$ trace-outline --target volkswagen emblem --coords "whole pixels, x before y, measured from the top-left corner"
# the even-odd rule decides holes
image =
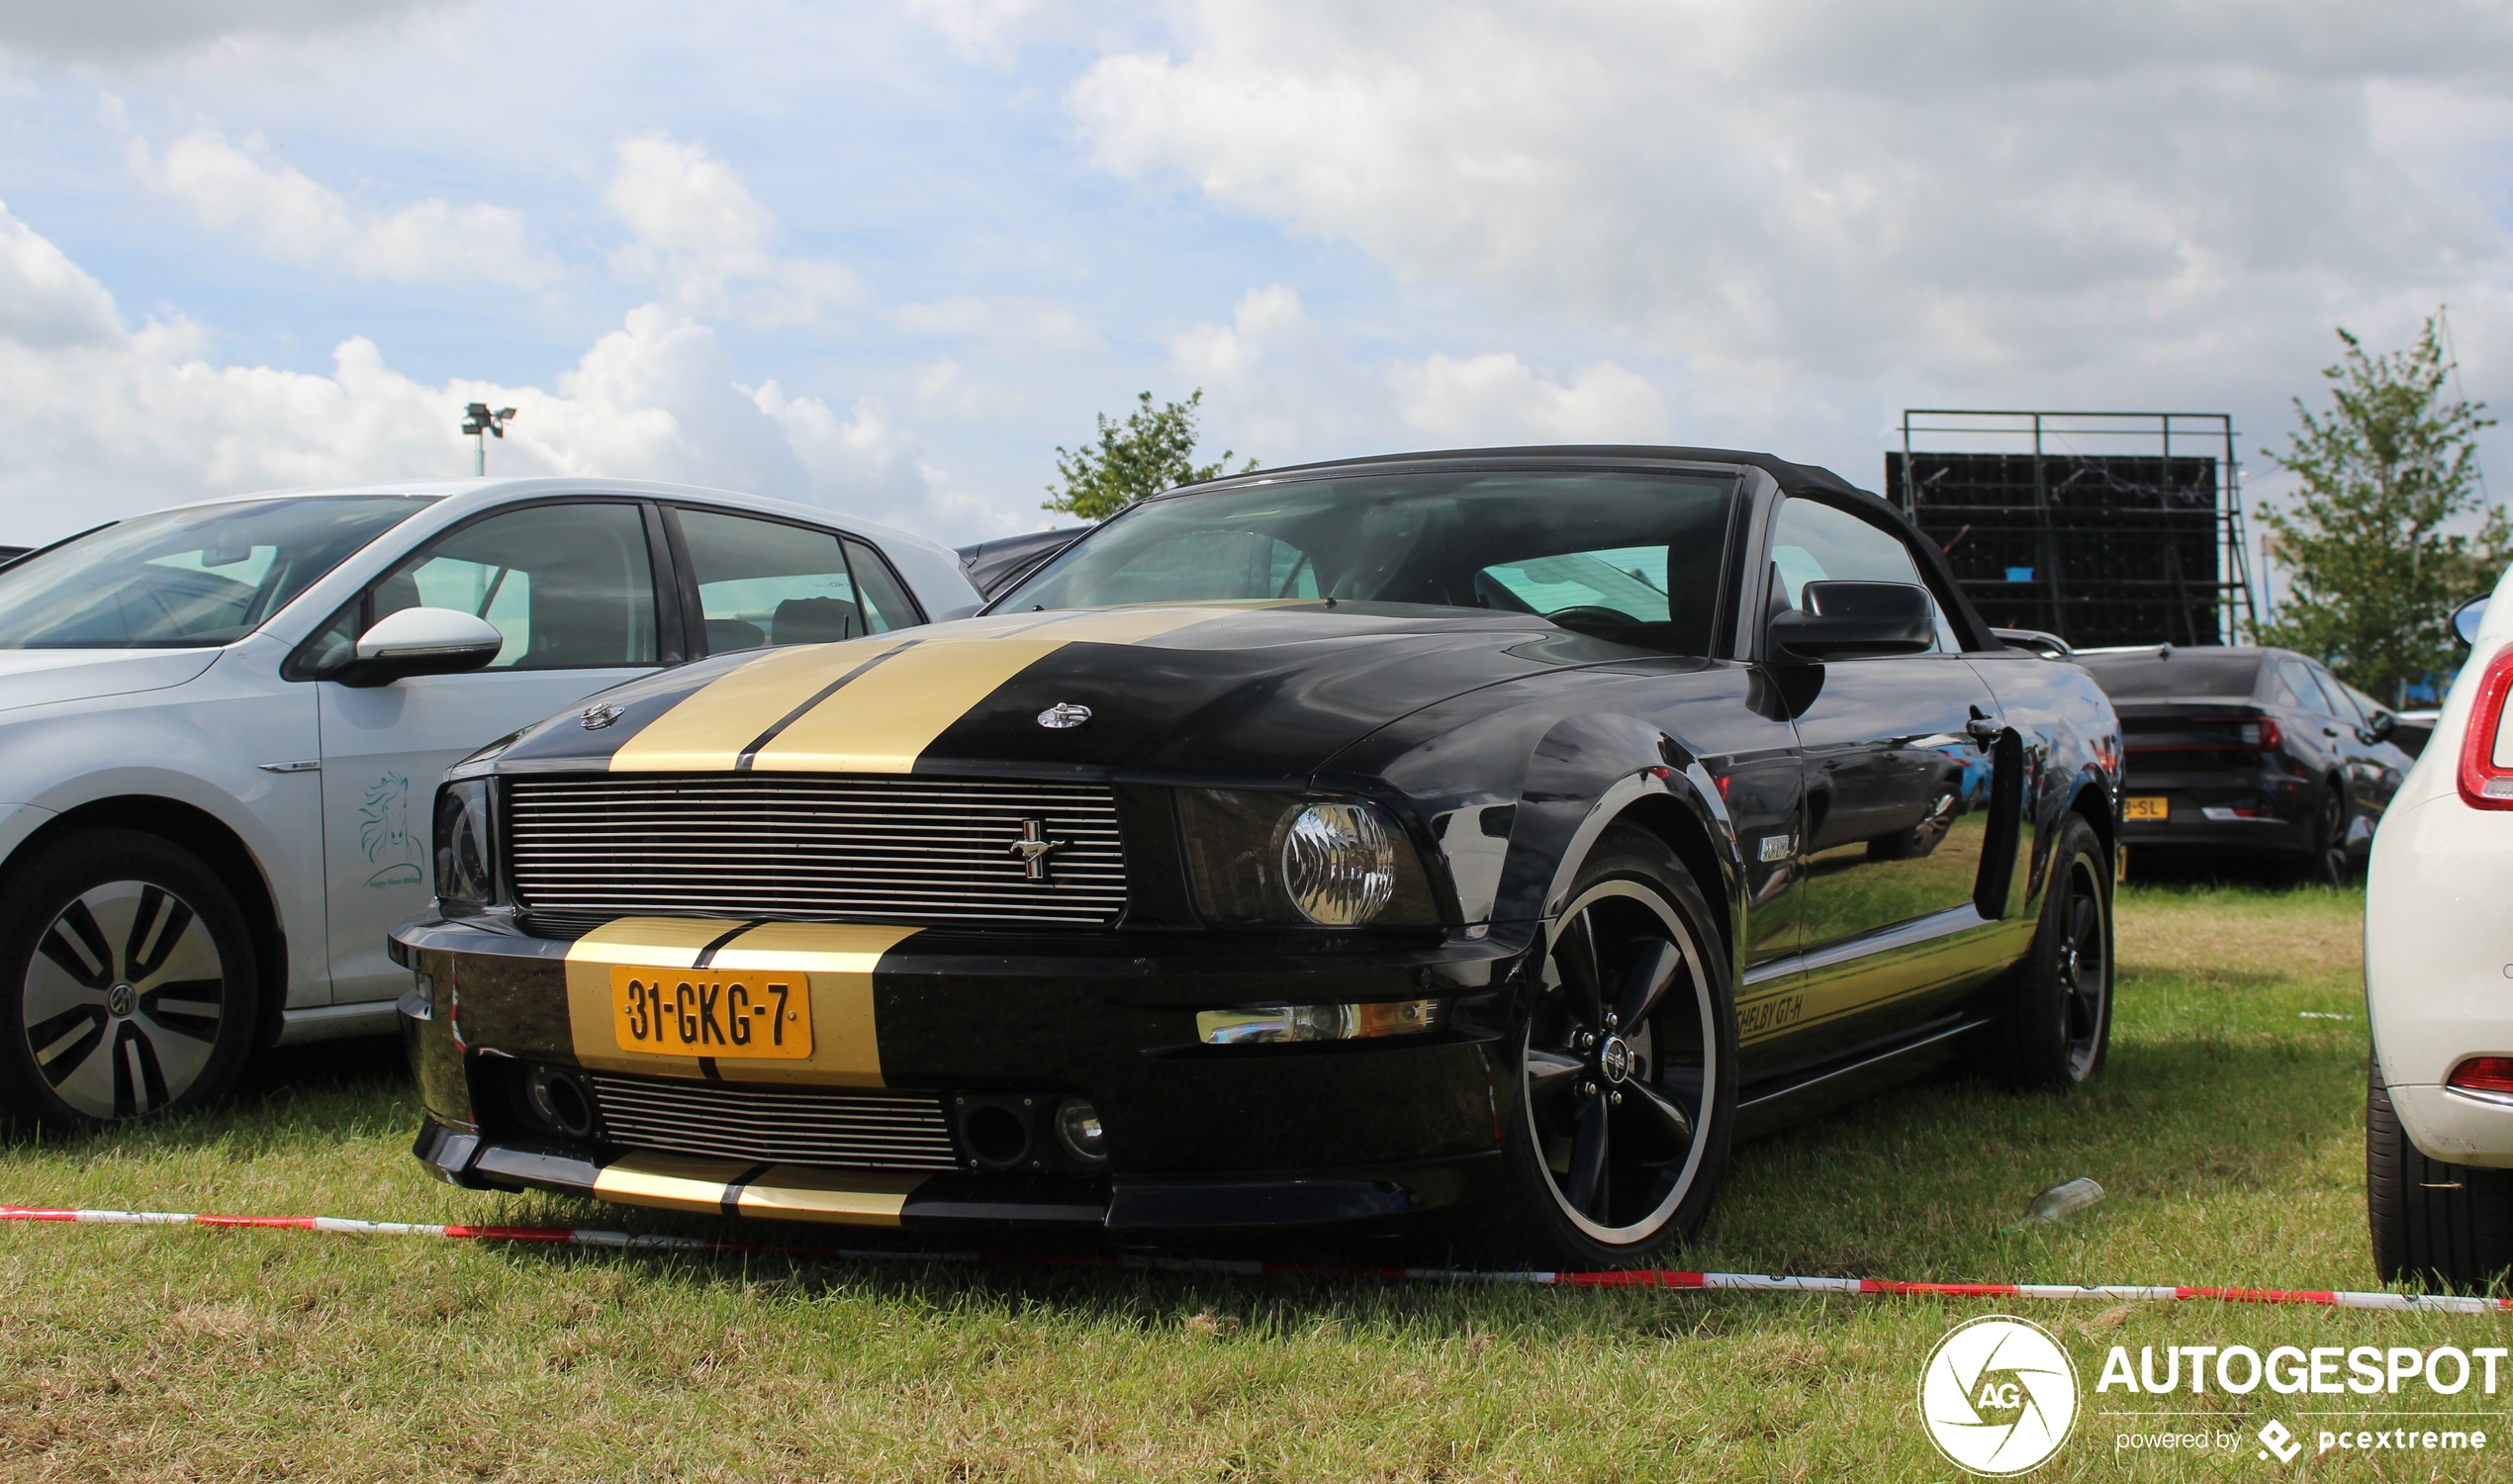
[[[1087,722],[1093,714],[1090,707],[1070,701],[1060,701],[1037,714],[1036,721],[1042,727],[1052,729],[1070,729]]]
[[[581,726],[587,730],[602,729],[614,723],[623,714],[620,707],[606,703],[598,703],[584,709],[581,718]]]

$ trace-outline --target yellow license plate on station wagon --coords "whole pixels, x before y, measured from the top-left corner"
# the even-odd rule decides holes
[[[2122,817],[2131,820],[2163,820],[2169,818],[2169,803],[2167,795],[2144,795],[2126,797]]]
[[[797,973],[656,969],[620,966],[611,970],[615,1042],[624,1051],[699,1058],[803,1060],[811,1056],[812,1036],[808,974]]]

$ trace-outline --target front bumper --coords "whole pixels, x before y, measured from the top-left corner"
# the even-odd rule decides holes
[[[1164,935],[987,940],[861,926],[620,920],[571,943],[527,936],[502,920],[425,917],[395,932],[396,953],[422,987],[404,999],[405,1026],[428,1118],[415,1153],[439,1175],[469,1186],[544,1189],[665,1209],[861,1225],[934,1227],[1005,1222],[1147,1232],[1337,1225],[1398,1220],[1473,1200],[1496,1167],[1500,1122],[1514,1079],[1502,1076],[1500,1030],[1528,938],[1418,935],[1411,943],[1315,948]],[[612,967],[691,968],[713,945],[707,965],[778,969],[807,980],[815,1032],[810,1056],[794,1061],[704,1060],[622,1050],[612,1025]],[[796,1095],[834,1109],[868,1097],[914,1112],[951,1136],[911,1168],[844,1159],[773,1159],[708,1143],[729,1109]],[[1450,1002],[1442,1030],[1380,1040],[1243,1047],[1202,1046],[1195,1012],[1237,1005],[1401,1001],[1429,995]],[[1105,1128],[1106,1160],[990,1160],[960,1118],[971,1101],[1053,1107],[1067,1097],[1088,1100]],[[576,1135],[554,1128],[518,1090],[534,1068],[562,1068],[593,1089],[633,1084],[695,1111],[667,1148],[600,1113]]]

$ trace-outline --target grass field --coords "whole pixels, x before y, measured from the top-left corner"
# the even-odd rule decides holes
[[[1927,1350],[1959,1319],[2013,1309],[2059,1333],[2087,1388],[2076,1438],[2035,1479],[2316,1476],[2393,1479],[2513,1475],[2513,1395],[2452,1399],[2503,1440],[2486,1454],[2312,1454],[2285,1468],[2256,1458],[2250,1433],[2275,1416],[2308,1438],[2351,1405],[2382,1427],[2448,1404],[2428,1397],[2098,1397],[2091,1389],[2108,1345],[2513,1345],[2508,1320],[2182,1305],[2074,1305],[1547,1290],[784,1260],[683,1259],[303,1234],[5,1227],[0,1241],[0,1478],[19,1479],[1955,1479],[1916,1425],[1914,1386]],[[1937,1279],[2373,1288],[2363,1214],[2359,894],[2135,886],[2120,901],[2121,999],[2109,1072],[2074,1097],[2020,1098],[1954,1081],[1914,1088],[1742,1149],[1716,1218],[1683,1266]],[[0,1202],[671,1228],[670,1219],[555,1201],[468,1194],[424,1181],[406,1154],[417,1105],[389,1056],[298,1056],[217,1114],[132,1134],[0,1148]],[[2111,1192],[2097,1211],[2066,1228],[2008,1232],[2037,1189],[2082,1173]],[[2120,1432],[2240,1432],[2232,1453],[2115,1453]]]

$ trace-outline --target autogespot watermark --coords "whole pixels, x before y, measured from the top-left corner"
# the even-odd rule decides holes
[[[2276,1468],[2293,1463],[2300,1455],[2389,1455],[2485,1451],[2491,1428],[2504,1431],[2500,1412],[2467,1407],[2513,1381],[2507,1346],[2323,1346],[2199,1345],[2108,1347],[2090,1404],[2117,1458],[2152,1452],[2248,1453]],[[2019,1317],[1990,1316],[1960,1324],[1939,1341],[1921,1370],[1918,1410],[1928,1438],[1950,1462],[1979,1477],[2008,1477],[2031,1472],[2057,1456],[2069,1441],[2085,1404],[2074,1362],[2052,1334]],[[2137,1398],[2252,1397],[2257,1394],[2297,1398],[2290,1413],[2260,1422],[2239,1403],[2231,1412],[2107,1409],[2102,1404]],[[2347,1407],[2314,1406],[2323,1397],[2365,1399]],[[2386,1418],[2367,1415],[2376,1407],[2416,1407]]]

